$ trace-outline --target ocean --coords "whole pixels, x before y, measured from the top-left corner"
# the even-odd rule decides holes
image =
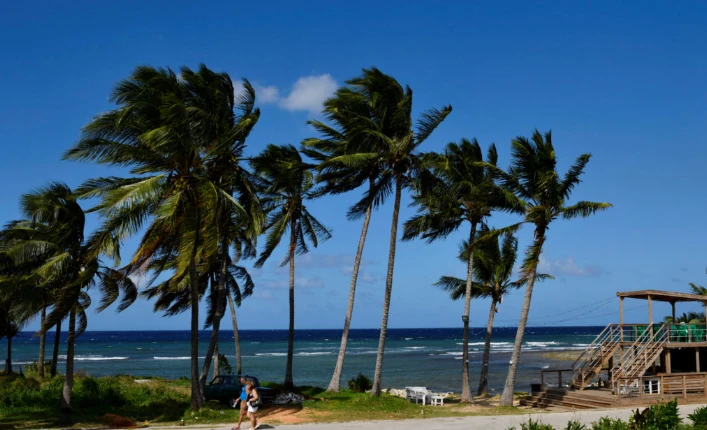
[[[190,336],[188,331],[87,331],[76,341],[76,370],[94,376],[123,374],[175,378],[189,375]],[[432,390],[460,392],[462,328],[416,328],[412,329],[389,329],[383,367],[383,387],[425,386]],[[539,382],[540,369],[568,368],[571,363],[564,355],[547,353],[585,349],[604,327],[528,327],[526,333],[516,383],[516,391],[529,391],[529,384]],[[295,385],[328,386],[340,345],[341,330],[296,330],[293,370]],[[240,332],[243,372],[267,381],[281,382],[284,378],[287,344],[287,330],[244,330]],[[371,329],[353,329],[350,334],[342,381],[343,385],[360,372],[372,379],[374,372],[379,330]],[[489,369],[489,385],[491,394],[502,391],[510,359],[516,328],[494,328]],[[13,340],[13,363],[16,367],[37,360],[39,342],[32,332],[24,332]],[[469,344],[472,390],[477,387],[485,337],[485,328],[472,328]],[[232,331],[221,330],[218,346],[235,370],[235,349]],[[202,360],[207,348],[210,331],[201,331],[199,350]],[[51,358],[54,332],[47,339],[46,358]],[[7,347],[4,339],[0,344],[0,358],[5,359]],[[64,332],[60,354],[66,354],[66,336]],[[65,355],[60,355],[60,367],[63,371]]]

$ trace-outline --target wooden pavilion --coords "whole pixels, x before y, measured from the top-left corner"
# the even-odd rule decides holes
[[[623,404],[647,403],[653,401],[678,397],[683,401],[704,401],[707,397],[707,326],[703,320],[699,322],[675,323],[677,303],[700,302],[707,313],[707,296],[675,292],[651,290],[617,292],[619,300],[619,324],[609,324],[581,354],[569,369],[541,370],[541,383],[533,386],[533,393],[523,403],[538,406],[569,406],[607,407]],[[647,323],[625,323],[623,303],[625,299],[648,300]],[[653,318],[653,302],[666,302],[672,305],[672,322],[655,322]],[[548,374],[558,376],[558,387],[549,387],[545,384]],[[562,383],[563,373],[572,373],[563,380],[572,382],[565,388]]]

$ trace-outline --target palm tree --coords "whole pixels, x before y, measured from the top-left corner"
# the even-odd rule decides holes
[[[120,261],[120,242],[128,237],[144,229],[141,242],[133,258],[125,268],[130,273],[142,273],[148,268],[154,271],[153,282],[166,268],[170,270],[170,287],[189,290],[191,315],[191,408],[200,409],[203,400],[199,384],[198,313],[201,286],[200,281],[221,249],[218,227],[221,213],[237,213],[247,219],[250,215],[231,194],[230,183],[217,181],[209,163],[224,165],[217,160],[243,136],[243,128],[232,121],[234,98],[231,81],[227,74],[215,74],[202,65],[196,74],[184,66],[179,76],[171,70],[140,67],[127,79],[117,84],[112,97],[118,108],[98,116],[84,128],[80,142],[64,154],[63,158],[131,168],[132,178],[107,177],[88,180],[79,191],[80,196],[101,198],[95,209],[105,221],[91,239],[95,250],[102,250],[116,261]],[[213,83],[213,91],[203,90],[204,82]]]
[[[101,296],[98,312],[110,306],[123,294],[121,302],[116,310],[121,311],[128,307],[137,298],[137,288],[124,271],[113,269],[104,265],[92,249],[92,245],[84,240],[85,213],[77,202],[71,189],[63,183],[53,183],[48,186],[22,196],[21,207],[26,220],[11,223],[9,236],[17,238],[2,248],[3,252],[18,266],[32,264],[39,259],[43,263],[24,276],[39,281],[39,287],[55,285],[60,286],[59,294],[41,330],[45,331],[56,324],[67,315],[69,319],[65,381],[61,401],[62,409],[70,410],[73,381],[74,351],[75,338],[83,333],[87,326],[86,311],[92,301],[85,290],[97,286]],[[27,234],[36,228],[38,234]]]
[[[263,152],[251,160],[251,165],[264,182],[263,196],[266,210],[269,214],[266,229],[267,233],[265,247],[256,262],[255,267],[262,267],[281,241],[286,231],[290,233],[288,251],[281,265],[289,264],[289,327],[287,361],[284,385],[289,388],[293,387],[292,366],[293,362],[295,302],[294,292],[295,284],[295,255],[308,253],[307,241],[316,248],[320,240],[328,240],[331,236],[330,230],[312,216],[304,203],[316,194],[314,181],[313,166],[304,162],[296,148],[292,145],[278,146],[269,144]]]
[[[346,141],[346,147],[340,161],[353,171],[359,169],[369,172],[372,164],[377,165],[380,172],[366,196],[354,209],[362,214],[366,212],[371,201],[379,204],[393,193],[394,203],[389,248],[388,265],[381,326],[372,393],[379,397],[381,390],[382,368],[392,287],[399,212],[402,191],[409,186],[418,169],[418,148],[430,135],[452,110],[450,105],[440,110],[434,109],[424,113],[417,123],[417,127],[413,127],[412,110],[412,89],[403,86],[391,76],[386,75],[376,68],[363,69],[362,75],[346,82],[347,87],[338,92],[329,103],[342,111],[341,116],[345,123],[345,138],[337,140]]]
[[[494,236],[477,244],[474,254],[474,281],[472,297],[491,297],[491,303],[487,325],[485,342],[478,390],[477,395],[486,395],[488,391],[488,367],[490,359],[490,348],[494,318],[504,297],[513,290],[519,288],[524,284],[522,280],[511,281],[517,254],[518,241],[511,233],[506,233],[500,248],[498,236]],[[451,299],[456,300],[465,297],[466,285],[466,280],[450,276],[443,276],[435,285],[449,292]],[[468,261],[468,243],[461,246],[460,260],[465,263]],[[548,275],[538,274],[538,280],[551,277]]]
[[[367,104],[348,88],[344,87],[339,89],[334,97],[326,101],[323,113],[333,126],[314,120],[308,122],[321,133],[322,138],[310,138],[303,141],[303,153],[318,162],[317,169],[317,182],[322,183],[321,194],[342,194],[358,188],[364,184],[369,186],[361,199],[350,208],[347,215],[350,220],[357,220],[363,215],[364,219],[352,270],[348,301],[340,347],[334,371],[326,391],[339,392],[355,299],[355,294],[362,256],[373,208],[379,206],[383,201],[379,180],[382,166],[376,159],[368,159],[368,163],[357,163],[353,168],[349,162],[352,157],[348,152],[348,142],[352,140],[352,146],[356,144],[357,130],[362,120],[368,118],[369,113]]]
[[[697,285],[691,282],[689,282],[689,284],[692,294],[707,296],[707,288],[701,285]],[[704,320],[707,319],[707,308],[706,306],[705,311],[705,312],[701,318]]]
[[[211,259],[209,265],[211,293],[209,302],[212,313],[207,320],[213,329],[200,377],[200,385],[203,392],[211,363],[218,344],[218,336],[221,321],[225,313],[226,298],[229,293],[228,285],[236,281],[231,269],[239,271],[237,276],[251,284],[250,277],[245,269],[233,264],[229,252],[231,245],[245,233],[255,236],[261,233],[265,219],[257,193],[257,180],[241,165],[247,138],[260,117],[260,110],[255,108],[256,92],[247,80],[243,79],[243,89],[236,99],[233,95],[234,89],[230,79],[225,79],[223,75],[203,70],[199,74],[187,73],[183,78],[190,88],[190,93],[197,95],[197,100],[225,99],[220,103],[202,103],[203,117],[213,119],[199,133],[206,142],[214,142],[206,148],[209,154],[206,165],[206,174],[212,183],[216,184],[237,202],[237,206],[222,205],[217,214],[219,251]],[[247,217],[242,213],[241,208],[247,208]],[[213,97],[217,93],[221,97]]]
[[[547,132],[544,136],[535,129],[531,139],[519,137],[512,141],[512,164],[507,175],[503,175],[505,186],[527,203],[523,222],[534,224],[534,239],[527,251],[521,267],[521,277],[527,280],[524,302],[522,308],[509,370],[501,399],[501,405],[512,406],[515,384],[515,379],[520,357],[521,349],[540,257],[546,238],[546,233],[552,221],[560,217],[570,220],[579,217],[588,217],[601,210],[608,209],[612,204],[583,201],[568,206],[567,203],[574,188],[581,182],[580,178],[592,155],[586,154],[579,156],[562,179],[556,170],[556,154],[552,143],[551,132]]]
[[[486,219],[495,210],[522,213],[523,205],[513,194],[505,191],[494,180],[495,171],[483,165],[483,153],[477,141],[470,141],[463,139],[460,144],[452,143],[448,144],[443,154],[427,154],[426,163],[432,167],[432,172],[419,175],[413,204],[418,207],[418,214],[405,223],[404,241],[420,236],[429,243],[455,232],[462,224],[469,223],[469,234],[467,256],[467,276],[465,284],[463,324],[462,369],[462,402],[468,402],[472,400],[470,385],[468,348],[469,338],[469,315],[473,284],[474,251],[478,229],[486,226]],[[487,156],[487,164],[495,168],[498,156],[495,145],[491,144]]]

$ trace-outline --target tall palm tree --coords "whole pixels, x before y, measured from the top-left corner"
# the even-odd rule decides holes
[[[183,67],[179,76],[171,70],[140,67],[127,79],[117,84],[111,99],[118,107],[93,119],[84,129],[80,140],[63,158],[131,168],[131,178],[106,177],[87,181],[78,192],[84,197],[98,197],[102,199],[95,209],[105,221],[92,238],[95,249],[104,251],[116,261],[120,261],[120,242],[128,237],[144,229],[141,242],[133,258],[125,268],[130,273],[142,273],[148,268],[154,271],[153,281],[168,266],[171,286],[189,291],[191,315],[191,407],[198,410],[203,400],[199,383],[198,342],[198,306],[202,279],[212,259],[219,254],[219,216],[223,213],[236,213],[247,218],[249,214],[232,195],[227,183],[218,182],[209,167],[211,163],[222,165],[217,159],[243,135],[243,128],[229,119],[233,114],[234,98],[231,81],[227,74],[215,74],[202,65],[197,73]],[[204,82],[214,83],[213,91],[203,90]],[[165,263],[162,267],[155,265],[156,260]]]
[[[87,326],[86,311],[91,302],[86,290],[97,286],[101,297],[98,312],[110,306],[123,294],[118,311],[126,309],[137,298],[137,288],[124,271],[114,269],[104,265],[93,250],[91,244],[84,240],[85,213],[75,199],[75,195],[69,187],[61,183],[54,183],[22,196],[21,207],[26,220],[12,223],[11,227],[17,235],[9,234],[19,239],[14,240],[2,250],[17,265],[31,264],[39,258],[43,263],[25,276],[39,280],[40,286],[59,285],[60,291],[50,313],[45,319],[43,331],[55,325],[67,315],[69,319],[65,381],[61,401],[62,409],[71,409],[71,398],[73,382],[75,338],[83,333]],[[27,233],[32,229],[39,230],[37,235]]]
[[[504,297],[513,290],[519,288],[523,285],[523,280],[511,281],[517,254],[518,241],[511,233],[506,233],[500,247],[498,236],[493,236],[478,243],[474,253],[474,281],[472,297],[491,297],[491,303],[486,331],[486,335],[477,395],[485,395],[488,391],[488,370],[494,318]],[[451,299],[456,300],[465,297],[466,285],[466,280],[450,276],[443,276],[435,285],[449,292]],[[466,264],[468,260],[468,246],[465,242],[461,247],[460,260]],[[551,278],[549,275],[538,274],[537,279]]]
[[[326,391],[339,392],[354,305],[357,282],[364,248],[373,208],[383,203],[380,178],[382,166],[376,159],[368,159],[368,163],[356,163],[355,167],[348,162],[353,157],[348,152],[348,142],[352,140],[352,147],[356,145],[357,131],[363,121],[367,121],[369,116],[368,104],[349,88],[345,87],[337,90],[336,95],[325,102],[323,113],[332,124],[331,126],[319,121],[313,120],[309,122],[323,137],[306,139],[302,142],[304,154],[317,161],[317,182],[323,184],[320,194],[342,194],[356,189],[367,183],[367,189],[362,198],[350,208],[347,215],[350,221],[364,217],[362,228],[353,264],[348,301],[340,347],[334,371]]]
[[[412,116],[412,90],[408,87],[403,87],[398,81],[375,68],[364,69],[361,75],[346,82],[347,87],[337,93],[329,103],[341,110],[346,122],[345,137],[346,147],[341,161],[353,171],[358,168],[369,171],[371,164],[376,164],[380,172],[366,196],[355,209],[363,214],[367,211],[371,200],[380,203],[392,194],[394,199],[389,248],[388,264],[381,325],[372,394],[379,397],[381,390],[382,369],[392,288],[399,212],[402,191],[409,186],[418,169],[419,160],[417,150],[451,111],[451,106],[446,106],[440,110],[433,109],[422,114],[414,128]]]
[[[267,233],[265,247],[256,261],[256,267],[262,267],[288,231],[290,235],[287,254],[281,265],[289,264],[289,327],[286,371],[284,385],[289,388],[293,387],[292,367],[293,363],[295,303],[295,255],[308,253],[308,242],[317,247],[320,240],[328,240],[331,236],[329,229],[319,222],[308,210],[305,203],[316,194],[313,166],[304,162],[296,148],[292,145],[278,146],[270,144],[257,156],[251,160],[251,165],[264,182],[263,197],[266,209],[269,214],[266,229]]]
[[[483,164],[483,153],[477,141],[463,139],[459,144],[453,143],[448,144],[443,154],[426,154],[426,164],[432,167],[432,171],[418,176],[413,204],[418,207],[418,214],[405,223],[403,240],[409,240],[419,236],[425,239],[429,243],[441,238],[445,238],[466,223],[469,227],[469,240],[464,242],[467,246],[467,276],[465,284],[463,323],[462,366],[462,402],[470,402],[472,398],[470,384],[468,348],[469,338],[469,316],[473,285],[474,252],[478,228],[486,228],[486,220],[494,210],[522,213],[523,203],[512,194],[502,189],[494,180],[494,170]],[[495,145],[491,144],[487,154],[487,164],[495,169],[498,157]]]
[[[531,138],[519,137],[512,141],[512,164],[503,181],[508,189],[513,192],[527,203],[523,222],[534,224],[534,239],[527,251],[521,267],[521,277],[527,280],[525,294],[507,378],[501,398],[501,405],[512,406],[516,375],[536,277],[539,260],[546,238],[546,234],[551,222],[560,217],[567,220],[579,217],[588,217],[599,211],[610,208],[612,204],[584,201],[580,201],[572,205],[567,204],[573,190],[581,182],[580,178],[592,155],[584,154],[578,157],[562,179],[556,170],[556,154],[552,142],[551,131],[543,135],[536,129]]]

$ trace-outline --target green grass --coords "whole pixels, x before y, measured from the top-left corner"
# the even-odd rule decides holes
[[[139,424],[161,424],[178,423],[183,420],[186,425],[197,424],[234,423],[238,418],[238,411],[216,402],[210,402],[197,413],[190,410],[189,380],[168,381],[160,378],[121,376],[93,378],[88,376],[78,376],[75,381],[72,402],[75,411],[70,414],[62,413],[59,408],[59,400],[63,382],[62,376],[41,381],[32,377],[11,376],[0,376],[0,429],[18,429],[44,427],[79,427],[86,428],[107,426],[106,413],[128,418]],[[400,398],[384,394],[378,398],[362,393],[343,391],[339,393],[329,393],[318,387],[298,387],[295,391],[305,396],[305,402],[300,405],[272,406],[262,408],[259,414],[263,422],[277,424],[283,421],[277,417],[284,413],[300,422],[341,422],[363,420],[446,417],[453,416],[516,414],[524,411],[516,408],[489,408],[471,413],[466,405],[452,404],[443,407],[421,406]],[[280,390],[279,384],[263,383],[276,390]],[[135,379],[149,379],[147,383],[136,383]]]

